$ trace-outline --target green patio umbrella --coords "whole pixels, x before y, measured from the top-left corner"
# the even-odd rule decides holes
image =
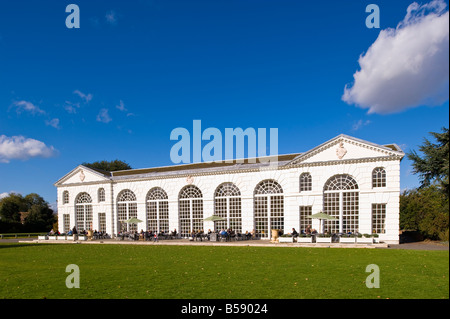
[[[143,222],[143,221],[135,217],[134,217],[130,218],[131,219],[125,221],[125,223],[130,224],[137,224]]]
[[[215,215],[211,215],[213,216],[210,216],[204,219],[204,221],[213,221],[214,223],[214,229],[216,229],[216,222],[219,221],[225,221],[228,219]]]
[[[143,222],[143,221],[135,217],[133,217],[127,220],[121,222],[123,223],[126,224],[136,224],[136,225],[142,222]],[[128,227],[125,229],[128,230]]]
[[[323,232],[322,227],[322,220],[336,220],[338,219],[334,217],[322,212],[317,212],[319,213],[314,214],[308,217],[314,219],[319,219],[320,221],[320,228]]]
[[[204,219],[204,221],[214,221],[212,222],[221,221],[225,221],[228,219],[215,215],[211,215],[213,216],[210,216]]]

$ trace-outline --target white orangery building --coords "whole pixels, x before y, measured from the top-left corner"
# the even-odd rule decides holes
[[[231,228],[238,232],[256,231],[264,238],[270,239],[270,229],[281,229],[287,234],[294,228],[299,232],[309,225],[321,232],[323,228],[332,233],[348,232],[379,233],[379,240],[388,243],[399,243],[399,231],[400,162],[405,153],[395,144],[379,145],[345,135],[340,135],[306,152],[277,156],[276,165],[260,159],[217,163],[199,163],[111,172],[100,171],[79,165],[55,183],[57,188],[59,230],[62,234],[75,227],[79,230],[102,230],[114,236],[121,230],[136,230],[171,231],[175,229],[183,236],[187,236],[193,230],[205,230],[217,228]],[[337,220],[321,222],[308,216],[320,212],[334,216]],[[203,219],[215,214],[227,220],[214,223]],[[144,221],[137,225],[123,223],[132,216]]]

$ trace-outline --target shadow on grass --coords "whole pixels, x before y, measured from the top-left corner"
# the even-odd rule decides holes
[[[51,244],[45,244],[27,243],[0,243],[0,249],[11,248],[19,248],[33,246],[38,246],[36,245],[43,246],[47,246]]]

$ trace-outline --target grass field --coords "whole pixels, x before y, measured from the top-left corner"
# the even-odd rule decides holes
[[[0,298],[107,298],[224,299],[244,298],[249,299],[334,298],[395,299],[400,298],[449,299],[449,251],[391,250],[387,249],[315,248],[231,247],[181,246],[54,244],[0,244]],[[65,282],[68,275],[65,271],[68,264],[77,264],[80,270],[80,288],[67,289]],[[368,264],[377,264],[380,270],[380,288],[367,288],[365,282],[368,275],[365,271]]]

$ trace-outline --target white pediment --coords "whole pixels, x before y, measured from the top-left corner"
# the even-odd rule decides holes
[[[399,156],[403,158],[404,154],[398,147],[396,151],[392,146],[388,147],[361,140],[359,139],[344,135],[339,135],[339,136],[307,152],[302,154],[294,159],[288,164],[313,163],[318,162],[339,161],[350,160],[373,159],[378,157],[383,158],[394,156]]]
[[[109,179],[106,175],[84,166],[82,164],[67,174],[65,176],[55,183],[55,186],[58,186],[74,184],[79,184],[97,182],[101,182],[109,180]]]

